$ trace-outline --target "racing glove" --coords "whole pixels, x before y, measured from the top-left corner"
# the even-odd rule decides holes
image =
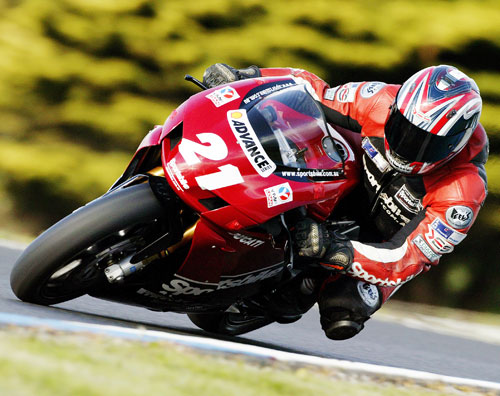
[[[331,271],[346,273],[352,265],[354,254],[352,245],[348,238],[342,234],[334,232],[331,234],[327,229],[325,225],[317,223],[311,219],[305,219],[296,224],[294,238],[299,249],[298,254],[303,257],[317,258],[320,265],[324,268]]]
[[[236,69],[226,64],[222,63],[217,63],[207,68],[203,76],[203,82],[207,87],[212,88],[224,84],[244,79],[250,78],[261,77],[260,69],[254,65],[244,69]]]

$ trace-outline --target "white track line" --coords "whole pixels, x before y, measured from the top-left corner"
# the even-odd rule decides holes
[[[0,247],[7,248],[13,250],[17,250],[21,251],[25,249],[28,245],[28,243],[23,243],[9,240],[1,239],[0,240]]]
[[[199,349],[235,354],[241,354],[256,358],[275,360],[295,364],[312,365],[336,369],[347,372],[381,378],[412,380],[421,384],[438,383],[454,386],[465,386],[481,390],[500,392],[500,383],[461,378],[441,375],[420,371],[383,366],[303,355],[275,350],[256,346],[208,338],[143,329],[136,329],[105,325],[91,324],[79,322],[45,319],[8,313],[0,313],[0,325],[11,325],[46,328],[70,332],[86,332],[149,342],[167,341]]]

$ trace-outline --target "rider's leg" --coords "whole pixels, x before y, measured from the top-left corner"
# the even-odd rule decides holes
[[[396,287],[381,287],[346,276],[339,277],[331,277],[324,282],[321,289],[318,302],[320,311],[322,327],[327,337],[336,340],[342,340],[350,338],[359,333],[363,328],[365,323],[374,312],[378,310],[385,301],[396,291]]]

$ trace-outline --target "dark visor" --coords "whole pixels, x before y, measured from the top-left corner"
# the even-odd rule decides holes
[[[464,136],[465,130],[451,136],[438,136],[424,130],[412,124],[400,111],[395,108],[392,112],[385,126],[385,135],[390,148],[399,156],[410,162],[414,162],[431,163],[439,161],[447,157],[459,143]]]

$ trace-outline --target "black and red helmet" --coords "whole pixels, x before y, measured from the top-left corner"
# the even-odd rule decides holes
[[[387,159],[393,168],[399,172],[409,175],[425,174],[445,164],[461,151],[468,141],[478,123],[482,107],[482,102],[476,82],[454,67],[443,65],[426,68],[418,72],[403,84],[398,93],[385,126],[385,142]]]

